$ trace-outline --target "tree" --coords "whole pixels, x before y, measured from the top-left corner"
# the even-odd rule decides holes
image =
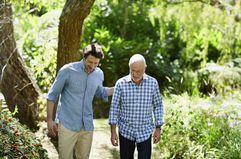
[[[59,40],[58,44],[57,63],[57,70],[63,66],[64,64],[78,60],[79,60],[80,56],[79,50],[80,48],[80,40],[82,32],[82,28],[84,20],[90,12],[90,10],[95,0],[67,0],[63,9],[62,13],[60,17],[59,30]]]
[[[59,28],[58,46],[57,57],[57,64],[56,73],[64,64],[79,60],[80,58],[80,51],[79,53],[80,46],[80,42],[84,20],[90,12],[90,10],[93,5],[95,0],[66,0],[66,2],[60,17]],[[55,105],[55,109],[56,111],[57,104]]]
[[[1,69],[0,75],[1,79],[0,80],[1,91],[4,96],[9,109],[9,110],[13,112],[17,106],[18,112],[16,116],[21,123],[25,124],[31,128],[37,128],[38,110],[38,104],[37,102],[40,95],[40,90],[31,77],[31,76],[27,69],[24,61],[20,55],[17,48],[14,33],[12,15],[12,11],[11,4],[4,1],[5,0],[0,0],[0,71]]]
[[[20,55],[16,46],[16,42],[14,36],[12,17],[12,13],[11,4],[3,0],[0,0],[0,23],[1,21],[0,30],[0,54],[1,86],[1,90],[4,96],[10,111],[14,111],[17,105],[18,111],[17,116],[21,122],[27,125],[32,128],[37,128],[38,111],[38,107],[37,100],[41,93],[39,88],[33,80],[30,75],[27,69],[24,61]],[[79,52],[80,46],[80,41],[82,30],[84,20],[89,13],[92,6],[95,0],[67,0],[64,7],[60,18],[59,31],[59,38],[57,60],[57,70],[65,64],[74,61],[78,60],[80,56]]]

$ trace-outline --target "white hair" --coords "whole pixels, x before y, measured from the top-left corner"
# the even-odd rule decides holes
[[[135,54],[130,58],[129,62],[129,66],[134,63],[137,62],[143,61],[141,62],[145,63],[143,64],[146,65],[146,62],[144,57],[140,54]]]

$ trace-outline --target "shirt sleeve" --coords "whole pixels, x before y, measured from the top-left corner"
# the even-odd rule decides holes
[[[95,94],[97,97],[101,98],[106,102],[108,102],[108,94],[106,88],[101,85],[102,86],[98,86],[98,87]]]
[[[47,98],[48,100],[56,102],[64,87],[68,78],[69,74],[68,69],[65,67],[64,67],[60,69],[54,82],[49,91],[47,95]]]
[[[162,126],[164,122],[163,121],[163,105],[161,96],[159,88],[157,81],[154,82],[156,82],[155,85],[153,97],[154,113],[155,122],[155,126]]]
[[[97,87],[96,93],[95,91],[95,96],[96,96],[103,99],[105,102],[108,102],[108,95],[107,91],[105,87],[103,87],[104,75],[102,71],[101,72],[100,76],[101,80],[101,84]]]
[[[120,110],[121,96],[121,92],[120,85],[117,83],[114,90],[112,98],[112,100],[109,113],[109,124],[112,125],[116,125],[118,122],[119,114]]]

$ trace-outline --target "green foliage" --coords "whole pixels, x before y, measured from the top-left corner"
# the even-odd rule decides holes
[[[185,94],[181,96],[172,96],[163,103],[166,105],[165,110],[165,123],[160,142],[158,146],[162,158],[236,158],[241,158],[241,139],[240,132],[241,128],[240,105],[240,95],[238,92],[232,96],[225,99],[218,98],[204,99],[197,97],[190,97]]]
[[[199,70],[199,74],[198,74],[200,86],[200,92],[206,93],[211,92],[218,94],[225,94],[229,92],[232,92],[232,90],[239,89],[241,88],[241,59],[237,58],[223,65],[219,65],[214,63],[209,63],[203,68]]]
[[[190,2],[176,1],[163,1],[149,0],[133,1],[125,0],[121,1],[115,0],[97,0],[92,8],[90,15],[86,18],[81,39],[81,48],[92,42],[97,42],[102,45],[105,53],[105,59],[101,61],[100,67],[102,68],[105,74],[104,86],[113,86],[117,79],[129,73],[128,62],[129,58],[135,53],[139,53],[145,56],[147,63],[147,74],[155,77],[158,81],[162,92],[166,94],[179,94],[186,92],[190,95],[198,95],[199,93],[206,95],[214,93],[222,95],[226,93],[231,93],[236,89],[240,89],[240,63],[239,58],[241,54],[241,44],[240,1],[235,3],[230,3],[223,2],[224,5],[215,5],[213,1],[195,1]],[[55,77],[57,47],[58,27],[59,17],[65,1],[50,1],[28,0],[18,2],[14,0],[14,26],[18,47],[38,84],[43,92],[47,92]],[[96,117],[108,117],[109,103],[107,104],[97,100],[94,104],[95,114]]]
[[[100,43],[105,46],[106,57],[101,63],[101,67],[107,75],[105,78],[106,84],[113,85],[118,78],[125,75],[129,73],[128,62],[129,59],[133,54],[138,53],[143,54],[149,62],[147,72],[151,75],[155,75],[160,82],[161,86],[165,85],[166,78],[170,73],[168,68],[171,68],[168,62],[164,61],[161,55],[160,43],[159,34],[158,36],[159,25],[153,26],[149,18],[148,13],[152,2],[143,0],[141,3],[138,1],[97,1],[95,6],[94,6],[90,16],[86,19],[83,37],[83,45],[91,42],[96,41]],[[157,60],[162,58],[162,60]]]
[[[58,29],[58,18],[61,12],[57,10],[53,10],[45,14],[40,17],[32,16],[24,13],[24,18],[20,17],[17,17],[20,23],[16,23],[15,28],[17,29],[16,34],[18,41],[19,48],[22,53],[27,65],[31,70],[38,84],[43,92],[47,92],[53,81],[56,73],[57,41]]]
[[[101,61],[101,67],[105,73],[105,85],[113,85],[118,78],[128,74],[128,61],[131,56],[136,53],[141,53],[146,57],[147,63],[147,73],[157,78],[162,92],[179,94],[187,91],[191,95],[198,94],[199,90],[203,90],[203,82],[212,78],[210,73],[210,77],[200,76],[200,71],[208,67],[210,62],[218,65],[223,66],[230,61],[239,57],[241,53],[241,43],[240,2],[232,3],[223,2],[221,6],[215,5],[215,3],[210,1],[185,2],[181,1],[157,1],[153,0],[131,1],[126,0],[120,1],[113,0],[109,1],[102,0],[98,0],[93,7],[91,12],[85,21],[81,46],[82,48],[92,42],[97,42],[104,46],[105,55],[105,59]],[[60,14],[60,10],[64,5],[63,1],[50,1],[29,0],[27,1],[14,3],[15,15],[15,23],[16,35],[19,47],[25,58],[43,92],[47,91],[54,78],[56,65],[57,32],[58,20]],[[228,81],[220,85],[212,84],[217,89],[223,89],[233,84]],[[236,72],[235,68],[230,67],[230,71]],[[201,93],[207,94],[212,92],[206,91],[202,91]],[[240,83],[239,78],[235,78],[236,83]],[[226,91],[232,91],[232,89],[226,89]],[[218,91],[218,93],[224,93],[224,91]]]
[[[39,107],[38,106],[39,110],[38,119],[40,121],[45,121],[46,119],[47,106],[46,108],[47,103],[46,98],[42,96],[39,97],[37,102]]]
[[[102,62],[102,66],[108,66],[108,69],[102,67],[107,74],[115,74],[115,79],[123,76],[128,68],[123,65],[127,64],[128,58],[135,53],[141,53],[146,57],[148,66],[147,73],[156,77],[163,91],[171,93],[181,93],[186,91],[190,94],[198,94],[200,84],[198,78],[199,70],[206,67],[208,63],[213,62],[223,65],[232,59],[240,56],[240,45],[241,39],[240,23],[235,18],[238,13],[239,7],[238,2],[232,6],[232,12],[226,12],[226,8],[222,9],[217,7],[206,1],[188,3],[162,1],[158,3],[147,1],[140,3],[133,1],[99,1],[98,0],[85,24],[85,28],[84,32],[83,41],[88,42],[95,41],[99,42],[108,48],[106,52],[108,59]],[[221,87],[223,88],[229,85],[228,81]],[[114,64],[121,63],[122,69]],[[95,36],[100,34],[103,36]]]
[[[11,0],[12,4],[14,5],[15,13],[20,13],[27,14],[25,13],[35,16],[41,16],[46,13],[50,11],[56,9],[60,9],[58,8],[63,7],[65,0],[55,0],[51,1],[47,0]]]
[[[42,159],[48,159],[47,152],[42,146],[40,141],[36,137],[27,127],[22,125],[14,118],[12,116],[9,112],[10,111],[3,111],[1,112],[0,113],[0,141],[1,139],[0,146],[0,158],[16,158],[29,159],[29,158],[33,159],[37,159],[41,158]]]
[[[224,3],[227,8],[221,8],[213,6],[206,1],[198,2],[190,2],[182,3],[182,1],[161,1],[158,3],[154,4],[154,7],[150,11],[150,18],[153,25],[157,25],[159,21],[160,29],[160,38],[162,43],[161,47],[164,60],[172,64],[174,62],[179,65],[171,65],[172,70],[177,70],[180,74],[169,71],[170,75],[167,77],[173,82],[165,85],[166,89],[173,88],[178,88],[173,91],[169,90],[169,92],[176,93],[186,92],[187,89],[189,94],[193,94],[192,88],[193,84],[186,87],[188,83],[193,83],[193,78],[195,79],[199,78],[198,74],[198,70],[206,67],[208,63],[213,62],[222,65],[240,56],[240,41],[241,43],[240,21],[235,20],[240,13],[240,7],[239,2],[232,4],[228,4]],[[189,78],[189,77],[191,71],[197,77]],[[231,84],[227,82],[221,87],[223,88]],[[196,91],[201,83],[195,83]],[[180,81],[188,81],[182,84]],[[180,87],[176,87],[179,83]],[[197,82],[200,80],[194,80]]]

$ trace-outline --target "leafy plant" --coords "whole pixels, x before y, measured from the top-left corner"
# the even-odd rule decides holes
[[[58,18],[60,14],[60,10],[52,10],[44,14],[39,17],[33,16],[25,13],[24,18],[20,17],[17,18],[21,23],[16,24],[15,28],[17,28],[17,34],[18,44],[28,67],[29,67],[34,78],[37,82],[38,86],[41,88],[42,92],[46,93],[51,85],[54,79],[56,72],[57,42],[57,38],[58,28],[57,30],[58,22]],[[51,16],[51,21],[50,19]]]
[[[198,71],[199,82],[200,86],[200,92],[204,93],[205,94],[210,93],[214,93],[222,95],[232,92],[235,89],[240,89],[241,85],[241,67],[239,63],[241,60],[237,58],[223,65],[219,65],[214,63],[207,63],[206,67],[203,68]]]
[[[0,112],[0,141],[1,139],[0,146],[0,158],[4,158],[6,157],[10,159],[20,158],[23,159],[40,159],[38,158],[44,159],[48,159],[47,152],[42,146],[40,140],[38,140],[34,134],[25,126],[20,124],[15,118],[13,118],[9,111],[4,111]]]
[[[185,95],[179,96],[172,95],[170,100],[165,100],[164,105],[168,105],[165,108],[165,123],[162,134],[161,141],[158,146],[162,158],[216,158],[214,159],[223,158],[241,158],[241,139],[240,132],[241,128],[240,107],[240,95],[232,96],[232,102],[224,102],[231,100],[227,98],[223,100],[217,97],[208,99],[204,99],[197,97],[190,97],[184,94]]]

